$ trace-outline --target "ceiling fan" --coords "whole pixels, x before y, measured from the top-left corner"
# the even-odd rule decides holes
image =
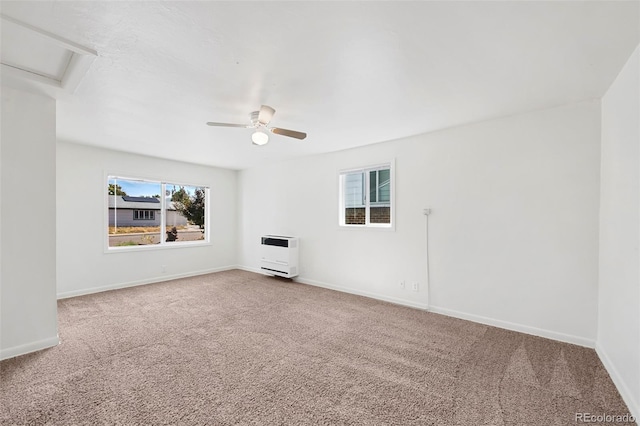
[[[215,122],[207,122],[206,124],[210,126],[227,127],[251,128],[256,130],[251,137],[253,144],[258,145],[265,145],[268,141],[268,135],[266,131],[276,134],[294,138],[302,140],[306,138],[307,134],[302,132],[268,126],[275,112],[275,110],[271,107],[266,105],[262,105],[259,111],[250,112],[250,118],[251,124],[246,125],[244,124],[219,123]]]

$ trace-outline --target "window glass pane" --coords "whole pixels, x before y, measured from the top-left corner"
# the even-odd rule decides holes
[[[169,243],[203,240],[205,239],[205,222],[206,212],[205,210],[206,188],[185,185],[173,184],[166,184],[166,220],[165,241]]]
[[[376,185],[377,193],[377,202],[370,207],[370,223],[375,224],[391,224],[390,193],[390,169],[381,169],[376,171],[377,179]]]
[[[390,210],[390,206],[378,205],[372,205],[370,208],[370,223],[385,224],[391,224]]]
[[[364,197],[365,191],[364,187],[365,181],[365,177],[364,172],[355,172],[353,173],[348,173],[344,175],[344,185],[343,189],[345,212],[345,224],[365,224],[365,212]]]
[[[160,216],[154,214],[161,210],[161,202],[160,198],[161,186],[160,182],[152,182],[121,179],[114,177],[108,177],[108,233],[109,247],[148,245],[160,243]]]
[[[345,175],[345,189],[344,187],[345,205],[347,207],[359,207],[364,206],[364,172],[359,172],[357,173],[350,173]]]
[[[388,203],[390,202],[390,170],[388,169],[378,170],[378,176],[379,180],[378,185],[378,193],[379,197],[378,201]]]
[[[377,171],[372,171],[368,174],[370,174],[370,202],[373,203],[377,202]]]

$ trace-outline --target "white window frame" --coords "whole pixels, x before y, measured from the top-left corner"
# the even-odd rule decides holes
[[[390,161],[367,166],[340,170],[338,173],[338,190],[339,198],[338,207],[339,227],[342,229],[372,229],[395,230],[395,159],[390,160]],[[370,207],[376,207],[377,203],[370,203],[370,176],[369,172],[388,168],[390,170],[389,174],[390,182],[390,198],[389,202],[390,210],[390,223],[370,223]],[[345,175],[353,173],[363,173],[364,177],[364,192],[365,224],[347,224],[345,216],[346,205],[345,202]]]
[[[203,246],[211,245],[210,230],[210,189],[209,185],[183,182],[179,179],[162,179],[150,177],[131,177],[131,175],[120,173],[105,173],[103,178],[104,186],[104,198],[105,202],[104,211],[104,253],[111,253],[135,251],[170,249]],[[111,179],[144,182],[160,184],[161,194],[166,194],[166,189],[168,185],[178,185],[205,188],[205,210],[204,239],[195,241],[178,241],[166,242],[166,233],[161,231],[166,229],[166,197],[162,195],[160,200],[161,206],[159,213],[160,217],[160,244],[155,244],[132,246],[109,246],[109,218],[108,186],[110,178]],[[174,183],[179,180],[181,183]]]

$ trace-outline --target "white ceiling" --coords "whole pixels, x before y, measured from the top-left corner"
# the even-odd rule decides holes
[[[638,1],[500,2],[94,2],[57,1],[25,2],[1,1],[1,13],[99,52],[73,96],[58,97],[58,139],[190,162],[240,169],[303,155],[334,151],[399,138],[489,118],[601,97],[640,41],[640,10]],[[273,126],[308,132],[304,141],[273,135],[268,145],[261,147],[251,145],[249,129],[207,127],[205,121],[248,123],[248,114],[264,103],[276,109]]]

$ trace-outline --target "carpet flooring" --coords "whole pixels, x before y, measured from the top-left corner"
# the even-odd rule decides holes
[[[237,270],[59,300],[60,346],[0,362],[0,424],[5,425],[158,425],[165,424],[196,425],[348,424],[372,425],[575,425],[575,413],[628,414],[628,410],[593,350],[365,298]]]

